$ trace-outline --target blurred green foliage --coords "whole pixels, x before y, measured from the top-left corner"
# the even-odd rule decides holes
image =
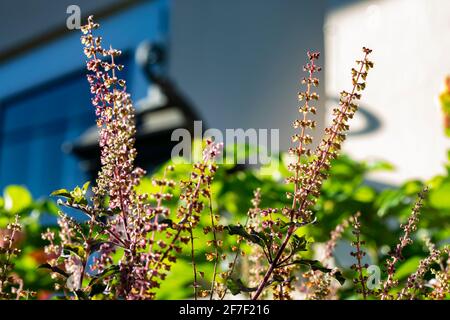
[[[418,193],[427,184],[430,188],[429,196],[425,203],[421,215],[418,232],[414,234],[415,240],[413,245],[407,247],[404,253],[406,259],[398,265],[397,276],[401,281],[416,270],[419,260],[429,255],[424,242],[424,236],[429,237],[438,247],[450,241],[450,165],[447,165],[447,174],[434,177],[427,181],[409,180],[398,186],[389,186],[377,184],[369,179],[372,174],[378,171],[394,171],[393,165],[382,161],[367,162],[353,160],[345,154],[333,162],[329,178],[323,185],[322,194],[315,208],[317,219],[316,224],[301,228],[301,232],[316,243],[323,243],[329,240],[329,233],[344,219],[357,212],[361,211],[362,235],[366,243],[365,249],[368,253],[368,263],[378,265],[383,271],[389,249],[395,246],[401,234],[400,224],[406,222]],[[214,211],[220,215],[222,225],[244,223],[254,190],[261,187],[262,200],[261,208],[279,208],[290,204],[285,195],[291,188],[282,181],[289,173],[283,164],[288,160],[283,156],[280,160],[280,166],[262,174],[259,168],[244,168],[230,164],[221,165],[212,183]],[[172,299],[192,297],[192,281],[193,277],[190,258],[190,249],[187,245],[167,281],[162,284],[158,294],[158,299]],[[350,254],[353,237],[351,230],[347,230],[338,245],[337,266],[341,268],[348,280],[354,276],[349,266],[354,262]],[[205,238],[200,227],[196,236],[196,255],[199,262],[198,269],[206,274],[202,284],[208,288],[213,266],[205,260],[205,252],[212,249],[207,247]],[[185,179],[189,174],[191,165],[176,165],[176,169],[171,178],[176,181]],[[342,297],[352,298],[353,291],[351,281],[348,281],[341,291]],[[147,177],[138,188],[143,192],[156,191]],[[234,239],[226,234],[224,248],[230,248]],[[156,176],[162,176],[164,167],[175,164],[170,161],[156,172]],[[205,218],[201,226],[210,225],[206,214],[202,214]],[[312,258],[313,250],[309,250],[303,257]],[[168,206],[175,210],[176,200]],[[174,191],[175,200],[179,191]]]
[[[449,138],[450,136],[450,76],[447,76],[446,81],[446,87],[444,91],[440,94],[439,99],[439,100],[444,117],[444,125],[445,133]]]
[[[56,214],[58,209],[52,201],[46,199],[40,200],[33,199],[32,195],[25,187],[17,185],[9,185],[3,191],[3,196],[0,196],[0,234],[4,231],[8,223],[13,222],[17,213],[20,217],[20,222],[23,228],[14,245],[22,250],[18,257],[14,262],[15,266],[14,271],[24,280],[24,289],[33,291],[37,293],[37,298],[46,299],[53,290],[52,281],[48,272],[37,268],[39,265],[45,262],[44,246],[47,244],[41,239],[41,233],[45,228],[42,224],[42,219],[43,215]]]
[[[361,211],[362,235],[367,244],[365,249],[369,254],[368,262],[378,265],[382,268],[388,252],[397,242],[401,234],[400,224],[406,221],[409,215],[417,194],[426,184],[431,188],[422,211],[418,231],[413,245],[407,247],[404,253],[406,259],[398,266],[396,275],[401,281],[416,270],[419,260],[429,255],[422,236],[428,236],[438,247],[449,242],[450,236],[450,162],[446,165],[447,174],[436,176],[427,181],[410,180],[398,186],[379,185],[370,180],[370,175],[378,171],[390,171],[394,169],[390,164],[382,161],[369,162],[353,160],[347,156],[343,155],[333,162],[329,179],[324,183],[321,197],[316,206],[317,223],[301,229],[301,233],[305,235],[310,242],[323,243],[329,240],[329,233],[344,219],[357,212]],[[212,184],[213,213],[220,215],[220,223],[224,225],[244,223],[254,190],[261,187],[262,200],[261,208],[279,208],[290,204],[285,195],[291,188],[282,181],[289,173],[284,165],[287,159],[282,155],[279,167],[265,168],[264,173],[259,169],[228,164],[221,165]],[[47,293],[52,291],[51,279],[48,272],[37,268],[45,259],[43,248],[45,244],[40,235],[44,228],[41,222],[44,214],[55,214],[58,209],[51,200],[34,200],[27,189],[21,186],[12,185],[7,187],[0,198],[0,230],[14,219],[15,214],[19,214],[24,228],[23,235],[17,245],[23,250],[16,262],[16,271],[24,280],[26,289],[37,291],[40,298],[48,298]],[[185,246],[177,262],[157,293],[158,299],[179,299],[192,297],[193,291],[192,286],[193,276],[189,246]],[[205,210],[199,228],[194,232],[195,241],[197,268],[204,276],[199,278],[199,283],[205,288],[209,287],[212,275],[213,263],[206,260],[206,253],[213,250],[206,243],[213,236],[204,234],[202,228],[210,225],[209,215]],[[348,280],[352,278],[353,272],[349,268],[353,261],[350,255],[351,248],[349,243],[353,240],[351,230],[347,230],[338,246],[337,263]],[[176,181],[185,180],[191,170],[191,164],[176,164],[176,170],[168,177]],[[138,192],[145,193],[157,192],[159,188],[153,185],[150,178],[144,178],[138,187]],[[225,232],[219,236],[224,242],[224,250],[230,249],[236,239]],[[355,298],[350,280],[341,291],[342,298]],[[176,210],[180,190],[176,188],[173,192],[174,196],[172,201],[165,204],[172,210]],[[174,164],[175,158],[159,168],[154,174],[161,177],[166,166]],[[314,249],[304,253],[304,258],[313,258]],[[227,269],[226,263],[219,266],[223,272]],[[248,252],[249,248],[243,245],[242,250]]]

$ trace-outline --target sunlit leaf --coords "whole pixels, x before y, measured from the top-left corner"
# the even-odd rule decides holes
[[[294,234],[291,241],[290,246],[291,244],[291,251],[293,254],[297,253],[301,251],[305,251],[307,250],[306,246],[307,248],[308,241],[307,241],[305,236],[301,236],[301,237],[295,234]]]
[[[371,171],[393,171],[395,168],[396,167],[392,164],[386,161],[382,161],[380,160],[378,161],[372,162],[367,165],[368,169]]]
[[[371,202],[375,199],[376,193],[374,189],[368,186],[361,186],[360,188],[356,189],[353,195],[353,198],[357,201],[367,203]]]
[[[420,257],[416,256],[415,256],[408,259],[400,265],[397,269],[395,273],[395,278],[400,280],[405,278],[416,271],[417,268],[421,259]]]
[[[86,259],[86,252],[84,248],[81,245],[67,244],[65,245],[64,245],[63,249],[73,253],[77,255],[79,257],[83,259]]]
[[[82,189],[84,194],[86,194],[87,191],[89,187],[90,183],[90,181],[87,181],[87,182],[83,184]]]
[[[33,200],[30,192],[25,188],[21,186],[17,185],[9,185],[4,190],[4,207],[6,211],[12,214],[17,214],[26,209],[31,205]]]
[[[450,209],[450,181],[446,181],[448,182],[443,183],[439,188],[430,190],[429,195],[429,201],[432,206],[438,209],[443,209],[447,210]]]
[[[257,244],[262,247],[268,246],[267,245],[270,240],[266,238],[268,237],[262,233],[253,231],[250,233],[247,232],[243,226],[239,225],[230,225],[225,227],[228,231],[230,235],[238,235],[244,238],[253,243]]]
[[[298,259],[291,262],[294,264],[302,265],[310,267],[310,268],[314,271],[318,270],[325,273],[331,273],[333,270],[329,268],[324,267],[320,262],[316,260],[302,259]],[[336,271],[333,273],[333,277],[337,280],[338,280],[341,285],[343,285],[345,281],[345,279],[340,271]]]
[[[407,182],[402,185],[402,189],[403,189],[405,194],[408,195],[412,195],[416,196],[420,191],[422,191],[424,186],[422,182],[417,180],[413,180]]]
[[[54,191],[49,195],[52,196],[58,196],[68,198],[72,198],[72,197],[69,191],[65,189],[59,189]]]
[[[396,207],[401,204],[405,197],[404,193],[400,190],[394,189],[387,189],[382,192],[376,202],[378,209],[377,213],[379,217],[382,217],[386,215],[391,209]]]
[[[98,283],[105,278],[113,276],[119,272],[119,266],[117,265],[112,265],[104,270],[99,274],[93,277],[89,283],[89,286],[93,286],[93,285]]]
[[[226,283],[227,287],[233,295],[236,295],[242,292],[253,292],[257,290],[257,288],[251,288],[244,285],[241,279],[233,279],[229,278]]]

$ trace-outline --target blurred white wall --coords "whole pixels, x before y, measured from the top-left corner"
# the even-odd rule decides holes
[[[390,161],[398,168],[395,172],[376,176],[388,182],[400,182],[406,178],[428,178],[443,171],[450,139],[444,138],[440,108],[437,102],[437,96],[442,89],[445,76],[450,73],[450,0],[373,0],[359,2],[334,11],[329,12],[325,20],[326,80],[326,91],[328,97],[336,97],[343,88],[349,90],[351,83],[350,71],[355,59],[361,56],[360,46],[368,46],[374,50],[372,57],[376,67],[368,76],[368,87],[363,96],[362,104],[381,121],[381,128],[367,135],[350,136],[344,149],[358,159],[378,158]],[[355,127],[360,126],[363,118],[359,115]]]
[[[299,116],[297,109],[297,93],[300,87],[300,80],[304,75],[301,69],[307,59],[306,55],[307,49],[323,51],[323,24],[325,12],[325,0],[311,1],[285,0],[227,0],[174,0],[171,15],[170,71],[181,89],[191,98],[210,127],[222,129],[229,128],[280,128],[281,147],[286,150],[290,143],[290,137],[294,130],[291,125],[292,121]]]

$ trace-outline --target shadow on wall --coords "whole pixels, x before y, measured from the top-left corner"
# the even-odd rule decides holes
[[[362,123],[360,126],[355,128],[354,126],[351,127],[349,133],[348,131],[348,136],[353,136],[353,137],[366,135],[377,132],[377,131],[382,129],[382,123],[380,118],[370,110],[370,107],[361,102],[359,105],[358,110],[356,117],[358,118],[358,122]],[[339,97],[327,98],[328,105],[332,105],[334,106],[339,104]]]

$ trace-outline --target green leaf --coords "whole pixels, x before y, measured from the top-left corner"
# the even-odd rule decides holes
[[[186,299],[192,296],[192,268],[191,259],[187,260],[179,259],[176,263],[171,266],[171,269],[164,281],[160,282],[160,287],[154,289],[157,297],[157,299],[163,300]],[[206,269],[211,265],[207,263],[203,267],[200,263],[196,266],[200,269]]]
[[[284,281],[284,278],[280,275],[277,274],[273,275],[272,279],[272,283],[280,283]]]
[[[98,294],[102,294],[105,290],[107,286],[103,284],[94,284],[91,289],[89,295],[89,297],[92,297]]]
[[[446,114],[450,114],[450,93],[449,93],[446,91],[439,96],[439,100],[441,104],[442,108],[442,111]]]
[[[10,223],[11,217],[7,217],[7,216],[1,214],[3,212],[0,212],[0,225],[0,229],[6,228],[9,223]]]
[[[137,193],[141,195],[143,194],[147,194],[153,191],[155,188],[152,183],[152,180],[147,177],[145,177],[141,179],[139,185],[136,186],[135,189]]]
[[[87,204],[87,200],[85,198],[86,191],[77,186],[74,190],[70,192],[71,196],[72,196],[74,203],[79,204]]]
[[[257,290],[257,288],[250,288],[244,285],[241,279],[233,279],[229,278],[226,283],[227,287],[233,295],[236,295],[242,292],[253,292]]]
[[[417,256],[414,256],[408,259],[398,267],[395,273],[395,278],[400,280],[405,278],[414,273],[419,265],[421,259]]]
[[[87,258],[85,249],[80,245],[69,244],[65,244],[67,245],[64,245],[63,249],[73,253],[75,254],[84,260]]]
[[[95,240],[88,242],[90,246],[90,252],[94,252],[100,250],[101,245],[102,245],[108,242],[104,241],[98,240]]]
[[[166,227],[173,229],[177,229],[174,226],[173,220],[171,219],[165,218],[158,221],[159,224],[164,224],[168,226]]]
[[[316,260],[302,259],[297,259],[292,262],[292,264],[304,265],[309,267],[314,271],[318,270],[325,273],[329,273],[333,271],[334,270],[324,267],[320,262]],[[333,275],[334,278],[339,281],[340,284],[343,285],[346,279],[345,279],[340,271],[336,271]]]
[[[299,253],[297,252],[303,251],[307,251],[307,246],[308,242],[305,236],[301,236],[301,237],[295,234],[294,234],[290,244],[291,246],[291,250],[292,254]]]
[[[51,196],[56,196],[63,197],[68,199],[74,203],[79,204],[87,204],[87,201],[85,197],[90,183],[88,180],[82,187],[76,186],[73,191],[69,191],[66,189],[59,189],[51,193]]]
[[[323,272],[328,273],[332,271],[332,269],[327,268],[322,265],[319,260],[302,259],[298,259],[291,262],[294,264],[302,265],[310,267],[311,269],[315,271],[318,270]]]
[[[356,189],[355,193],[353,194],[353,198],[357,201],[365,203],[369,203],[373,201],[376,195],[376,193],[374,189],[368,186],[361,186],[360,188]]]
[[[31,193],[25,188],[21,186],[17,185],[9,185],[4,190],[4,209],[8,212],[12,214],[17,214],[31,206],[33,201]]]
[[[64,189],[59,189],[54,191],[49,195],[52,196],[58,196],[67,198],[71,199],[72,197],[71,193],[68,190]]]
[[[403,187],[401,187],[405,194],[408,195],[416,197],[416,196],[419,192],[423,190],[424,186],[422,182],[418,180],[410,180],[412,181],[408,181],[401,186]]]
[[[447,210],[450,209],[450,181],[446,181],[445,183],[441,184],[442,185],[438,188],[430,190],[429,195],[429,201],[431,205],[435,208],[443,210]]]
[[[393,171],[395,168],[396,167],[392,164],[386,161],[374,161],[376,162],[369,163],[367,166],[370,171]]]
[[[89,298],[87,294],[82,290],[77,290],[76,289],[75,294],[79,300],[89,300]]]
[[[405,194],[402,190],[394,189],[387,189],[383,191],[382,191],[378,198],[377,199],[375,204],[379,207],[377,213],[378,217],[382,217],[384,216],[394,208],[400,205],[404,199],[405,198]]]
[[[35,207],[38,211],[48,213],[53,215],[57,215],[59,211],[58,206],[53,201],[49,200],[45,200],[37,202]]]
[[[344,284],[346,280],[345,278],[340,271],[336,271],[333,275],[334,278],[342,285]]]
[[[239,225],[230,225],[225,227],[228,231],[230,235],[238,235],[262,247],[269,246],[267,245],[271,242],[270,241],[267,237],[267,236],[260,232],[256,232],[252,231],[251,233],[248,233],[243,226]]]
[[[86,194],[89,186],[90,185],[90,181],[87,181],[87,182],[83,184],[82,188],[83,194]]]
[[[55,266],[51,266],[50,264],[46,263],[44,264],[40,264],[42,265],[38,266],[38,269],[47,269],[51,270],[51,271],[59,274],[67,278],[69,275],[63,270]]]
[[[233,279],[229,278],[226,283],[227,287],[233,295],[239,294],[239,293],[243,292],[247,292],[247,293],[256,291],[259,288],[255,287],[248,287],[243,283],[241,279]],[[278,275],[274,275],[272,279],[265,284],[265,288],[273,284],[274,284],[286,281],[285,280],[282,276]],[[293,276],[290,280],[290,281],[295,278]]]
[[[117,265],[112,265],[103,271],[99,274],[93,277],[89,283],[89,286],[92,286],[107,277],[113,276],[119,272],[119,266]]]

